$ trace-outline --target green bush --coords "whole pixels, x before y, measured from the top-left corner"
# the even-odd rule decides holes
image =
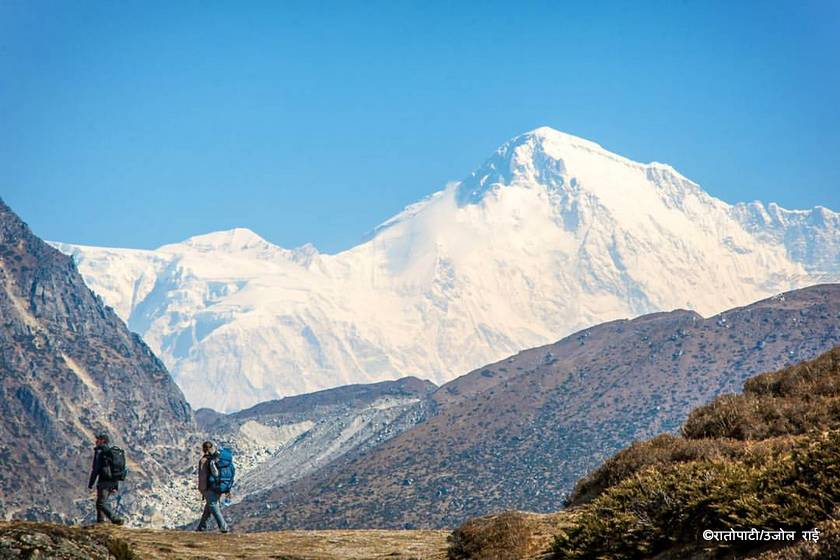
[[[796,437],[778,437],[760,441],[742,441],[730,439],[688,439],[668,434],[664,434],[647,441],[635,443],[611,457],[589,475],[578,481],[566,505],[575,506],[589,502],[609,488],[645,469],[695,461],[717,462],[725,460],[735,460],[744,462],[749,465],[762,464],[779,454],[790,451],[796,443]]]
[[[779,455],[762,465],[724,459],[719,461],[700,461],[646,468],[607,490],[583,508],[576,525],[556,537],[553,550],[556,559],[599,558],[629,559],[651,556],[678,545],[750,547],[757,543],[705,543],[701,535],[703,530],[748,529],[752,528],[798,530],[810,528],[830,517],[840,497],[840,430],[827,433],[809,435],[792,453]]]
[[[712,438],[730,438],[742,440],[759,440],[778,436],[803,434],[812,429],[827,429],[840,427],[840,398],[809,395],[790,397],[779,397],[767,395],[744,394],[723,396],[710,404],[692,412],[682,429],[682,434],[689,439]]]
[[[761,374],[748,379],[744,385],[744,394],[764,394],[782,397],[797,396],[840,396],[840,345],[814,359],[790,366],[778,371]]]
[[[714,529],[726,526],[725,517],[733,521],[754,520],[762,504],[754,499],[754,485],[759,472],[737,463],[701,461],[646,469],[633,475],[610,489],[587,505],[576,526],[557,537],[554,546],[554,557],[560,559],[595,558],[637,558],[651,556],[678,542],[696,542],[703,529]]]
[[[840,427],[840,347],[836,347],[813,360],[790,366],[781,370],[756,376],[746,381],[743,394],[722,396],[706,406],[697,408],[691,413],[682,430],[683,436],[690,439],[711,438],[731,438],[743,440],[763,439],[776,436],[802,434],[813,429],[828,429]]]

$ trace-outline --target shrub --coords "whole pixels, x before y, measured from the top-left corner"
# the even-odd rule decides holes
[[[828,429],[840,427],[840,398],[809,395],[789,397],[778,397],[765,394],[743,394],[720,397],[710,404],[694,410],[682,428],[683,436],[690,439],[709,438],[732,438],[742,440],[757,440],[786,435],[802,434],[813,429]]]
[[[554,559],[600,558],[629,559],[655,555],[667,549],[680,546],[708,547],[712,544],[747,549],[756,542],[710,543],[702,541],[702,530],[763,528],[797,530],[808,529],[829,518],[840,498],[840,430],[821,434],[813,433],[800,441],[793,452],[777,454],[763,464],[725,459],[714,461],[705,460],[645,468],[609,489],[582,508],[575,525],[557,535],[553,548]]]
[[[525,557],[531,550],[531,535],[534,530],[533,514],[518,512],[506,512],[496,515],[471,519],[455,530],[449,537],[448,560],[465,560],[477,558],[500,560],[513,560]]]
[[[706,461],[739,460],[751,465],[763,463],[774,456],[792,449],[797,439],[790,437],[779,437],[757,442],[728,439],[687,439],[669,434],[664,434],[647,441],[637,442],[608,459],[598,468],[584,478],[578,481],[568,501],[569,506],[583,505],[613,486],[648,467],[664,467],[668,465],[698,461]]]
[[[799,363],[775,372],[766,373],[755,376],[747,380],[744,385],[744,394],[766,394],[776,396],[808,395],[813,396],[840,396],[840,345],[812,360]]]
[[[840,521],[829,521],[818,524],[816,528],[821,532],[817,542],[800,541],[779,550],[773,550],[753,556],[754,560],[820,560],[840,558]]]

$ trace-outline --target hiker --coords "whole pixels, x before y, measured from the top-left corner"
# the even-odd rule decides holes
[[[92,490],[96,484],[96,523],[104,523],[106,519],[117,525],[123,525],[124,520],[113,513],[109,506],[110,497],[118,491],[119,480],[124,480],[124,457],[121,450],[116,448],[122,458],[122,468],[118,467],[116,473],[113,469],[113,459],[112,450],[109,446],[109,437],[105,434],[96,435],[93,463],[89,479],[88,489]]]
[[[213,443],[206,440],[202,445],[202,455],[198,467],[198,488],[205,503],[202,515],[196,531],[205,531],[210,515],[214,517],[219,528],[222,533],[228,533],[229,529],[221,511],[220,504],[221,492],[219,487],[211,482],[217,481],[219,477],[218,466],[218,454]]]

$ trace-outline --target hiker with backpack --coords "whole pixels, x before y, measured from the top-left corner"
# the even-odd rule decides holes
[[[220,499],[223,494],[229,495],[232,487],[235,471],[233,464],[231,451],[227,449],[216,450],[214,444],[206,440],[202,445],[202,455],[198,467],[198,488],[205,503],[203,512],[196,531],[205,531],[210,515],[214,517],[219,528],[222,533],[229,533],[229,528],[222,514],[220,506]]]
[[[124,480],[127,472],[124,452],[119,447],[109,447],[109,437],[105,434],[100,434],[96,436],[93,462],[89,480],[88,488],[92,490],[96,484],[96,523],[104,523],[106,519],[117,525],[122,525],[125,521],[114,514],[109,505],[111,496],[118,491],[120,481]]]

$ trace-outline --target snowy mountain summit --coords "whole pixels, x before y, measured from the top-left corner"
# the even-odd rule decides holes
[[[829,210],[791,211],[758,203],[731,205],[713,197],[666,164],[640,164],[609,152],[593,142],[544,127],[512,138],[466,179],[431,195],[380,225],[367,241],[336,255],[320,254],[311,245],[292,250],[277,247],[245,228],[203,235],[151,251],[55,245],[73,255],[85,279],[163,359],[193,406],[229,411],[269,399],[351,383],[371,382],[413,375],[440,383],[520,350],[556,340],[572,332],[603,321],[683,307],[708,315],[779,292],[840,277],[840,215]]]

